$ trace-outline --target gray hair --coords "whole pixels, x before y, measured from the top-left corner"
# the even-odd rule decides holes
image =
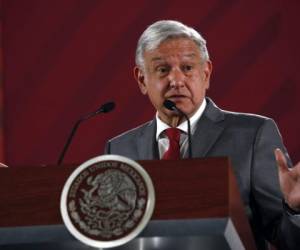
[[[209,60],[209,56],[208,51],[206,45],[206,41],[196,30],[192,28],[187,26],[180,22],[171,20],[163,20],[155,22],[151,25],[144,31],[139,40],[137,45],[135,61],[137,66],[144,68],[144,52],[147,51],[156,49],[162,42],[168,39],[176,38],[181,37],[185,37],[190,39],[194,41],[199,48],[200,52],[200,57],[205,61]]]

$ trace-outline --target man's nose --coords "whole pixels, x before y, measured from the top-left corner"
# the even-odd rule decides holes
[[[170,87],[175,88],[182,87],[184,84],[184,79],[185,77],[183,73],[180,69],[175,69],[177,68],[173,69],[172,69],[169,74],[168,79],[169,77]]]

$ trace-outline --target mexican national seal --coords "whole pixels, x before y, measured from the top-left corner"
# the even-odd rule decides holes
[[[125,157],[114,155],[104,155],[92,159],[82,164],[71,174],[64,187],[61,198],[61,213],[65,224],[69,230],[76,238],[84,243],[94,247],[112,247],[124,244],[132,239],[140,233],[146,225],[150,219],[154,208],[154,202],[155,198],[153,184],[147,172],[136,162]]]

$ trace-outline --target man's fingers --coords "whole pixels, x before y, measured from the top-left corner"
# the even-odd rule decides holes
[[[0,162],[0,167],[9,167],[3,163]]]
[[[274,154],[275,152],[275,156],[277,163],[278,166],[280,171],[283,172],[289,171],[288,168],[287,161],[282,151],[278,148],[276,150],[275,148]]]

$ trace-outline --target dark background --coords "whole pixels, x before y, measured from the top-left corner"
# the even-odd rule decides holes
[[[143,30],[152,22],[162,19],[173,19],[181,21],[195,28],[207,39],[209,52],[214,66],[210,89],[208,95],[223,109],[261,114],[274,118],[278,125],[293,161],[300,160],[299,124],[298,120],[300,112],[299,87],[299,14],[300,6],[299,1],[261,0],[243,1],[231,0],[187,1],[137,0],[131,1],[86,0],[2,0],[1,10],[3,65],[2,69],[4,106],[4,150],[5,162],[11,165],[52,164],[56,162],[74,122],[81,116],[97,109],[100,104],[113,99],[117,105],[116,110],[112,113],[97,117],[82,124],[65,159],[65,163],[80,163],[94,156],[102,154],[105,140],[153,118],[154,111],[147,99],[141,95],[132,75],[136,42]]]

